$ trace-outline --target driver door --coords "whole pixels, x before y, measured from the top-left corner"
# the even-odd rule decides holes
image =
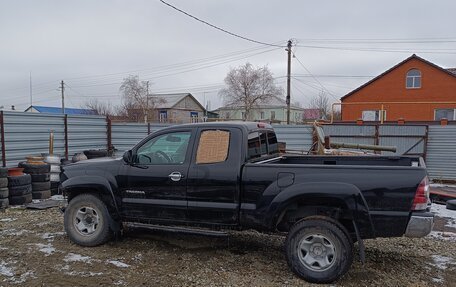
[[[191,148],[193,144],[192,130],[174,130],[162,134],[158,134],[146,141],[141,145],[133,150],[133,162],[128,168],[128,180],[127,187],[122,197],[123,202],[122,207],[124,215],[128,218],[135,219],[144,219],[156,221],[173,221],[177,222],[186,220],[187,202],[186,198],[187,182],[187,177],[191,155]]]

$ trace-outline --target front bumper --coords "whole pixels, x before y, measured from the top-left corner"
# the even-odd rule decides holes
[[[413,212],[410,219],[406,229],[405,236],[410,237],[423,237],[429,234],[432,230],[434,223],[434,216],[432,213],[428,212]]]

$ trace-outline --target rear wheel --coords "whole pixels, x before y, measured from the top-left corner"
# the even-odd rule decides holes
[[[350,239],[340,226],[332,222],[321,219],[304,219],[294,224],[290,230],[286,240],[286,255],[288,264],[294,273],[308,282],[317,283],[330,283],[336,281],[346,273],[352,264],[353,258],[353,248]]]
[[[71,241],[82,246],[95,246],[100,245],[106,242],[110,239],[112,232],[109,227],[110,216],[106,205],[97,197],[91,194],[81,194],[72,199],[65,210],[64,221],[64,227]]]

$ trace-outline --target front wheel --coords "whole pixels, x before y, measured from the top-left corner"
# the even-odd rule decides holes
[[[349,238],[343,230],[337,225],[329,221],[318,219],[304,219],[294,224],[291,228],[287,236],[285,249],[288,264],[294,273],[305,280],[312,283],[330,283],[336,281],[346,273],[352,264],[353,258],[353,248]]]
[[[84,246],[95,246],[100,245],[108,241],[112,234],[109,225],[110,216],[106,205],[97,197],[91,194],[81,194],[72,199],[65,210],[64,219],[64,224],[65,230],[72,242]]]

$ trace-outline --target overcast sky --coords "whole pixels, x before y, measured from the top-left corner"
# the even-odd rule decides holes
[[[115,104],[120,103],[119,87],[122,79],[130,75],[138,75],[141,80],[148,80],[153,93],[190,92],[202,102],[206,99],[213,110],[222,104],[218,92],[229,69],[249,62],[256,66],[267,65],[275,75],[277,83],[285,87],[286,55],[284,48],[260,45],[236,38],[207,26],[176,11],[156,0],[106,1],[42,1],[0,0],[0,104],[7,111],[13,104],[21,111],[30,105],[30,72],[32,76],[33,105],[61,106],[59,87],[61,79],[67,83],[65,107],[79,107],[92,97]],[[232,32],[258,41],[283,45],[292,37],[296,45],[293,50],[297,58],[292,60],[292,101],[299,101],[304,107],[310,99],[324,89],[333,101],[414,53],[444,68],[456,67],[456,35],[454,21],[456,0],[424,1],[410,0],[392,1],[314,1],[166,0],[170,3],[189,13]]]

